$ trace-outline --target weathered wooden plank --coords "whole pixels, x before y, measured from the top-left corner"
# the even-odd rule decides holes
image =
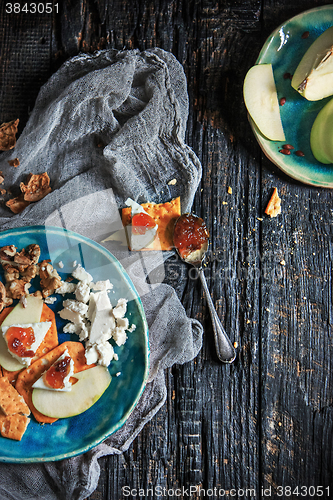
[[[303,185],[288,178],[263,157],[262,180],[262,201],[265,206],[273,186],[277,186],[282,198],[282,214],[275,220],[264,220],[262,226],[262,265],[264,273],[262,282],[261,305],[261,317],[263,338],[261,360],[262,382],[262,463],[263,485],[276,493],[278,486],[305,487],[332,485],[333,479],[331,469],[332,429],[332,414],[329,410],[332,400],[330,388],[332,384],[331,365],[332,345],[331,338],[331,310],[332,212],[332,191]],[[304,9],[315,7],[316,2],[294,2],[282,11],[277,2],[266,2],[264,13],[264,26],[268,31]]]

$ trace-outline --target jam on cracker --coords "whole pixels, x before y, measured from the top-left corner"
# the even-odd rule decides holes
[[[32,357],[36,354],[33,350],[29,349],[35,341],[35,337],[33,328],[29,327],[25,328],[21,326],[11,326],[6,333],[6,337],[8,348],[10,351],[20,357]]]

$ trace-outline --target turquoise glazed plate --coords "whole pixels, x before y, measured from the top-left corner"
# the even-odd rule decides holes
[[[329,188],[333,188],[333,165],[325,165],[317,161],[312,154],[310,146],[310,132],[314,121],[318,113],[322,108],[333,96],[314,102],[308,101],[291,87],[291,79],[286,77],[287,73],[293,75],[303,55],[315,39],[324,31],[333,25],[333,5],[329,5],[310,10],[298,15],[284,23],[274,31],[266,41],[255,64],[272,63],[274,75],[279,100],[284,97],[287,101],[280,108],[281,117],[286,138],[286,142],[271,141],[262,136],[250,117],[251,126],[260,146],[268,158],[290,177],[307,184]],[[283,144],[289,144],[295,147],[290,155],[285,155],[279,152]],[[302,151],[305,156],[298,156],[294,153],[298,150]]]
[[[99,400],[88,410],[80,415],[65,419],[60,419],[52,424],[39,424],[33,416],[21,441],[19,442],[0,437],[0,462],[22,463],[52,461],[69,458],[87,451],[101,442],[121,427],[125,422],[137,403],[146,383],[149,366],[148,328],[141,301],[129,277],[117,259],[102,246],[78,234],[61,228],[44,226],[30,226],[11,230],[0,233],[0,247],[13,244],[20,250],[33,243],[39,244],[41,249],[41,260],[49,259],[64,281],[73,271],[73,261],[81,264],[92,276],[94,282],[109,279],[114,286],[109,295],[112,305],[116,305],[118,299],[122,297],[128,299],[127,317],[130,325],[135,323],[136,329],[128,334],[128,339],[122,347],[114,346],[114,350],[118,354],[119,360],[111,362],[109,369],[112,379],[108,388]],[[59,343],[69,340],[78,341],[78,336],[61,333],[64,323],[57,313],[62,307],[63,296],[56,295],[57,301],[49,306],[55,311],[58,331]],[[29,292],[39,289],[39,278],[35,277]],[[60,261],[64,264],[61,268],[57,265]],[[65,298],[75,297],[68,293]]]

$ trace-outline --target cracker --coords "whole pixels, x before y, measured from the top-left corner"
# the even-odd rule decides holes
[[[26,415],[30,414],[29,408],[22,397],[15,388],[14,388],[6,377],[0,377],[0,407],[5,415],[13,415],[19,413]]]
[[[19,373],[16,384],[17,391],[21,394],[38,422],[48,423],[52,423],[58,419],[46,416],[39,412],[34,406],[32,402],[32,386],[37,379],[67,350],[74,362],[74,374],[96,365],[87,365],[85,357],[85,347],[79,342],[68,341],[59,345],[37,360],[27,368]]]
[[[157,225],[158,225],[157,234],[152,244],[148,248],[144,248],[141,250],[171,250],[173,247],[173,233],[174,225],[177,219],[181,214],[180,196],[168,202],[159,204],[151,203],[144,203],[141,205],[146,212],[152,217]],[[124,227],[128,226],[131,222],[131,207],[122,208],[122,222]]]
[[[269,215],[271,217],[275,217],[281,213],[281,198],[279,197],[277,188],[275,187],[273,191],[272,195],[267,205],[265,210],[265,214]]]
[[[25,432],[30,420],[27,416],[18,414],[13,414],[15,415],[6,416],[0,420],[0,432],[2,436],[10,439],[20,441],[22,437]]]

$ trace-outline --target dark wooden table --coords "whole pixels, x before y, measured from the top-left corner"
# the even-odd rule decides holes
[[[156,46],[172,52],[184,67],[187,76],[190,108],[186,140],[202,161],[203,175],[193,210],[206,218],[211,235],[212,253],[206,271],[212,296],[219,314],[239,352],[237,361],[231,366],[221,364],[216,358],[209,314],[200,283],[187,278],[185,267],[171,261],[167,266],[167,282],[175,286],[189,315],[200,320],[205,330],[203,349],[194,361],[167,371],[168,402],[143,430],[125,455],[100,459],[101,473],[98,487],[88,500],[125,499],[123,486],[133,489],[131,497],[144,497],[140,489],[156,488],[154,497],[177,497],[177,488],[185,488],[182,497],[186,498],[190,487],[201,486],[208,496],[230,498],[254,498],[252,488],[258,498],[320,498],[320,486],[325,490],[322,498],[333,497],[332,294],[332,190],[303,185],[286,176],[263,155],[250,129],[242,96],[243,78],[253,64],[266,37],[281,23],[304,10],[330,2],[314,0],[201,0],[174,1],[156,0],[69,0],[54,2],[53,14],[6,14],[3,0],[0,9],[0,41],[1,53],[0,122],[20,118],[19,132],[23,130],[40,87],[64,61],[82,51],[90,52],[103,48],[137,48],[142,50]],[[275,185],[282,197],[282,212],[275,220],[264,216],[264,209]]]

